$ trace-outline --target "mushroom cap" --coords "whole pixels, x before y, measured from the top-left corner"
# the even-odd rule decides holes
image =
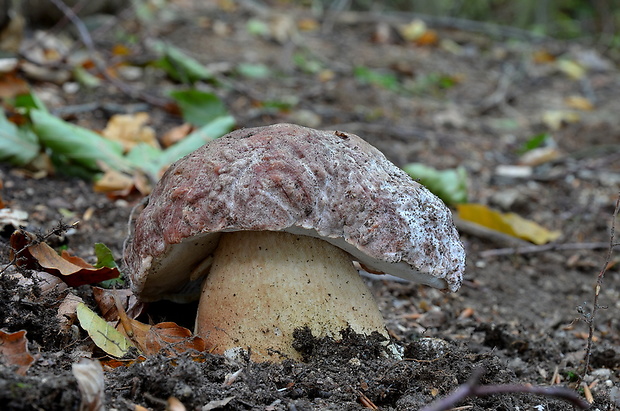
[[[143,300],[174,299],[199,283],[209,268],[209,257],[217,246],[220,233],[234,231],[282,231],[321,238],[348,252],[353,259],[375,271],[387,273],[442,289],[456,291],[460,286],[465,265],[465,252],[453,222],[451,212],[442,201],[392,163],[378,150],[356,135],[335,131],[321,131],[290,124],[277,124],[265,127],[240,129],[207,144],[171,165],[153,191],[147,204],[136,220],[133,236],[128,242],[124,252],[133,289]]]

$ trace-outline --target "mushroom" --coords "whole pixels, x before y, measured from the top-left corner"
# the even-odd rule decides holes
[[[309,327],[313,335],[339,337],[342,330],[348,327],[359,333],[369,335],[375,331],[388,337],[381,313],[354,265],[354,261],[373,272],[387,273],[449,291],[456,291],[460,286],[465,264],[465,254],[449,210],[442,201],[393,164],[378,150],[356,135],[335,131],[321,131],[290,124],[278,124],[271,126],[238,130],[207,144],[171,165],[153,191],[147,204],[135,221],[133,237],[128,241],[124,254],[134,292],[143,300],[200,298],[195,330],[217,354],[236,347],[249,349],[254,361],[299,359],[300,355],[292,346],[294,329]]]

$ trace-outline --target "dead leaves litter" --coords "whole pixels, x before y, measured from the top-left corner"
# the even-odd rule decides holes
[[[61,278],[64,282],[73,287],[88,284],[92,284],[111,279],[117,278],[120,274],[117,268],[112,268],[106,267],[96,268],[77,256],[71,256],[65,249],[60,256],[55,250],[45,243],[36,241],[36,236],[23,230],[16,230],[10,238],[11,252],[11,259],[15,259],[16,266],[43,271]]]
[[[29,352],[27,346],[28,342],[26,338],[26,331],[23,330],[11,333],[0,330],[0,359],[5,363],[12,366],[17,366],[16,374],[25,375],[30,366],[35,360],[33,356]]]

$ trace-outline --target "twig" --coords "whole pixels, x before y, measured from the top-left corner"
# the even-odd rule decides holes
[[[116,87],[122,92],[133,98],[138,98],[143,100],[151,105],[166,109],[169,105],[169,101],[134,89],[127,84],[112,76],[108,73],[107,68],[97,55],[97,51],[91,36],[87,28],[83,22],[72,9],[65,4],[62,0],[50,0],[54,5],[60,9],[76,28],[82,42],[89,51],[92,60],[96,68],[105,79]]]
[[[468,397],[486,396],[495,394],[514,393],[523,393],[555,397],[564,400],[581,409],[587,409],[591,406],[586,401],[579,397],[575,391],[561,387],[546,387],[514,384],[492,385],[478,385],[479,381],[484,371],[481,367],[474,370],[469,380],[464,384],[458,387],[454,392],[447,396],[430,404],[419,411],[442,411],[447,410]]]
[[[13,249],[13,257],[0,271],[0,277],[7,271],[9,267],[13,266],[25,251],[30,247],[34,245],[42,243],[54,235],[59,236],[65,232],[69,229],[77,225],[79,221],[74,222],[70,226],[61,221],[59,221],[57,225],[45,234],[38,234],[35,236],[29,235],[29,239],[28,243],[18,250]]]
[[[593,305],[590,313],[583,315],[583,320],[588,326],[588,335],[585,358],[584,369],[579,382],[581,382],[588,372],[591,358],[595,321],[596,314],[601,307],[599,304],[599,297],[604,277],[610,263],[613,250],[616,244],[615,241],[615,226],[616,220],[620,211],[620,194],[619,192],[612,218],[609,243],[605,260],[603,266],[598,274],[595,289],[593,300]]]
[[[534,32],[513,27],[500,25],[487,22],[483,22],[447,16],[435,16],[419,13],[391,12],[383,12],[379,13],[367,12],[348,11],[339,13],[335,19],[340,23],[350,24],[361,23],[374,23],[378,21],[384,21],[390,24],[397,24],[406,23],[414,19],[419,19],[424,21],[428,25],[434,28],[445,29],[453,29],[470,32],[474,32],[502,38],[510,38],[521,39],[531,41],[541,41],[549,39],[545,36]]]
[[[602,249],[608,247],[610,243],[598,242],[593,242],[591,243],[553,243],[541,245],[533,245],[518,247],[513,247],[494,249],[482,251],[478,253],[478,257],[485,258],[497,256],[535,253],[550,251],[583,250]]]

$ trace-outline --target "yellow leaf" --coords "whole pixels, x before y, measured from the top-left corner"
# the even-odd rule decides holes
[[[568,111],[552,110],[548,110],[542,113],[542,120],[544,124],[552,130],[558,130],[565,124],[571,123],[575,123],[580,121],[580,117],[577,113]]]
[[[558,69],[569,77],[574,80],[578,80],[584,77],[586,70],[583,66],[576,62],[571,60],[565,59],[559,59],[556,64]]]
[[[104,319],[100,317],[83,303],[77,305],[77,314],[81,327],[86,330],[93,341],[98,347],[110,355],[119,358],[124,356],[128,352],[130,348],[134,346],[129,339],[128,339],[113,327],[108,324]]]
[[[419,19],[414,19],[409,23],[398,28],[398,30],[403,39],[407,41],[415,41],[425,34],[427,27],[425,22]]]
[[[108,123],[102,133],[104,137],[110,140],[119,142],[123,145],[124,151],[128,151],[136,145],[140,143],[144,143],[159,148],[159,144],[156,137],[154,129],[146,125],[149,120],[149,114],[142,112],[124,115],[114,115]]]
[[[566,98],[565,101],[566,105],[572,108],[585,111],[590,111],[594,109],[593,103],[588,99],[584,97],[576,95],[573,95]]]
[[[513,213],[507,213],[503,215],[504,220],[512,227],[518,237],[519,237],[537,244],[544,244],[557,239],[561,235],[561,231],[550,231],[532,221],[525,219],[517,214]]]
[[[525,219],[514,213],[502,213],[481,204],[476,204],[469,203],[465,204],[458,204],[457,209],[460,218],[483,226],[490,229],[501,232],[508,235],[526,240],[536,244],[543,244],[556,239],[561,235],[561,231],[551,231],[544,228],[532,221]]]

